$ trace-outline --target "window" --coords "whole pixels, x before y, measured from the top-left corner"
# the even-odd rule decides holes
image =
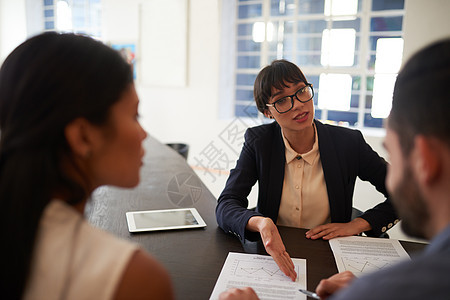
[[[313,83],[316,96],[314,100],[316,118],[330,123],[359,128],[381,128],[390,108],[394,83],[400,66],[403,51],[402,24],[404,12],[404,0],[236,0],[236,11],[234,81],[234,115],[240,117],[260,117],[253,101],[253,83],[260,69],[275,59],[284,58],[297,64],[305,74],[309,82]]]
[[[58,31],[84,33],[99,38],[101,37],[101,0],[43,0],[44,16],[44,31],[51,31],[56,30]]]

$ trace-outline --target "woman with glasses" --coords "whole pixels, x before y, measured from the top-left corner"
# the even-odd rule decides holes
[[[260,71],[254,83],[254,96],[258,110],[267,117],[275,120],[275,122],[248,129],[245,134],[245,142],[235,168],[231,171],[224,190],[218,200],[216,215],[219,226],[226,232],[233,234],[241,240],[253,240],[261,237],[267,253],[271,255],[282,271],[294,281],[296,277],[292,261],[283,244],[276,225],[311,229],[306,234],[307,238],[315,239],[322,238],[326,240],[337,237],[356,235],[364,232],[369,236],[380,236],[389,228],[398,222],[396,214],[389,200],[385,186],[387,163],[365,141],[360,131],[331,125],[326,125],[314,119],[313,88],[302,72],[296,65],[285,60],[277,60]],[[352,220],[352,200],[355,183],[357,177],[370,183],[386,197],[385,201]],[[258,181],[259,190],[256,209],[248,209],[248,196],[253,186]]]

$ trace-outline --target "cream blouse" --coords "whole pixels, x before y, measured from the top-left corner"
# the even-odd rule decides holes
[[[312,148],[309,152],[302,154],[295,152],[291,147],[288,141],[282,133],[285,149],[286,163],[282,194],[277,222],[278,225],[309,229],[319,225],[330,222],[330,211],[327,190],[321,162],[318,144],[317,130],[314,125],[315,133],[315,141]]]

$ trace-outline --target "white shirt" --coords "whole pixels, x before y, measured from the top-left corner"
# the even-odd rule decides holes
[[[29,277],[23,298],[27,300],[32,299],[98,299],[103,300],[112,299],[125,270],[134,252],[138,250],[138,245],[117,238],[106,232],[92,226],[73,208],[64,202],[55,200],[47,205],[41,218],[35,244]]]

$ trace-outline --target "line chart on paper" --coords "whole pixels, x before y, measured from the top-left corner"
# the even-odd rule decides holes
[[[295,281],[291,281],[291,279],[283,274],[271,256],[243,253],[229,252],[210,298],[210,300],[218,300],[221,293],[226,290],[233,288],[252,287],[260,299],[282,300],[295,299],[306,299],[305,295],[302,294],[297,290],[306,288],[306,259],[291,258],[298,276]]]
[[[390,267],[392,265],[391,261],[381,259],[367,258],[350,258],[343,256],[341,259],[345,270],[351,271],[356,276]]]
[[[329,243],[335,258],[337,268],[339,272],[348,271],[352,272],[356,276],[360,276],[364,274],[388,268],[400,262],[411,258],[410,257],[398,240],[356,236],[337,238],[329,240]]]
[[[275,262],[261,261],[261,263],[255,262],[254,260],[250,261],[236,259],[233,263],[231,270],[233,276],[251,278],[263,280],[272,280],[291,281],[278,267]],[[295,271],[299,274],[298,266],[295,266]]]

